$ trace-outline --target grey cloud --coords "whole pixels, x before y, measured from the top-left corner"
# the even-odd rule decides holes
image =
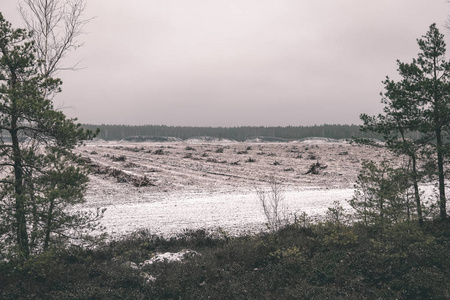
[[[322,1],[274,0],[186,0],[97,0],[88,2],[87,16],[96,16],[86,27],[85,46],[69,57],[68,64],[80,61],[86,69],[75,72],[60,74],[64,81],[63,92],[55,101],[68,107],[65,111],[69,116],[77,116],[82,123],[113,123],[220,126],[257,125],[308,125],[328,123],[357,123],[361,112],[372,114],[380,113],[379,94],[383,87],[381,82],[386,75],[396,75],[396,59],[411,60],[419,51],[415,40],[425,33],[431,23],[436,22],[447,33],[443,27],[449,6],[443,1],[406,0],[390,1],[326,0]],[[3,9],[16,27],[20,20],[15,12],[16,0],[4,0]]]

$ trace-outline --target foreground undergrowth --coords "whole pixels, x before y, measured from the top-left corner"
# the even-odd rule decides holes
[[[0,299],[7,299],[450,299],[450,254],[450,227],[449,223],[429,222],[422,229],[411,223],[402,223],[382,229],[355,224],[347,227],[341,224],[324,223],[303,227],[297,224],[287,226],[276,232],[238,237],[228,237],[225,232],[207,233],[203,230],[191,231],[170,239],[153,236],[144,231],[89,249],[72,246],[64,248],[56,248],[36,256],[21,264],[12,261],[0,263]],[[181,262],[165,260],[151,261],[157,253],[171,252],[175,253],[188,249]]]

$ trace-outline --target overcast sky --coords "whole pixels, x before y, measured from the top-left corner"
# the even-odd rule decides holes
[[[70,117],[77,117],[81,123],[102,124],[153,124],[199,126],[274,126],[328,124],[359,124],[359,113],[378,114],[381,110],[379,93],[383,90],[382,80],[388,75],[395,78],[397,58],[408,63],[419,51],[416,39],[424,35],[432,23],[436,23],[443,34],[450,35],[444,27],[450,7],[446,0],[252,0],[88,0],[86,17],[96,17],[85,27],[86,35],[81,37],[85,46],[74,53],[70,53],[66,65],[81,60],[82,70],[57,74],[64,80],[63,91],[55,100],[57,106],[64,106],[64,112]],[[0,9],[6,19],[12,22],[14,27],[24,27],[16,9],[17,0],[1,0]]]

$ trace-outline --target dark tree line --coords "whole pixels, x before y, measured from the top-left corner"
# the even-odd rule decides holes
[[[105,140],[120,140],[129,137],[173,137],[182,139],[186,139],[194,137],[203,136],[240,141],[261,136],[290,140],[296,140],[311,137],[322,137],[336,139],[342,139],[356,137],[377,137],[374,134],[361,132],[358,125],[328,125],[302,126],[272,127],[254,127],[250,126],[234,127],[200,127],[178,126],[150,125],[137,126],[123,125],[106,125],[83,125],[84,128],[92,130],[100,129],[100,133],[98,137]]]

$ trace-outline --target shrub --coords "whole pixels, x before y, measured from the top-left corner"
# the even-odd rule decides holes
[[[264,190],[257,187],[256,191],[267,222],[267,228],[273,232],[277,231],[283,227],[288,224],[288,220],[287,209],[282,191],[279,185],[275,179],[271,179],[270,184],[270,190]]]
[[[163,149],[158,149],[153,152],[155,155],[164,155],[164,153]]]
[[[214,232],[203,230],[187,230],[171,238],[165,238],[151,234],[148,230],[142,230],[98,246],[94,249],[72,246],[52,249],[39,255],[34,255],[24,264],[18,264],[12,260],[0,262],[0,299],[7,299],[300,299],[448,299],[450,288],[446,283],[450,280],[450,257],[447,252],[450,245],[450,226],[441,222],[426,222],[422,230],[416,223],[400,222],[384,229],[384,235],[380,236],[377,228],[356,223],[345,225],[337,221],[333,212],[329,221],[311,225],[307,222],[288,224],[277,231],[236,237],[232,237],[222,230]],[[158,253],[183,251],[187,253],[198,253],[198,255],[186,255],[181,262],[162,261],[151,264],[142,264]]]
[[[126,160],[126,156],[122,155],[117,157],[113,155],[112,157],[111,155],[111,159],[114,161],[119,162],[125,162]]]

